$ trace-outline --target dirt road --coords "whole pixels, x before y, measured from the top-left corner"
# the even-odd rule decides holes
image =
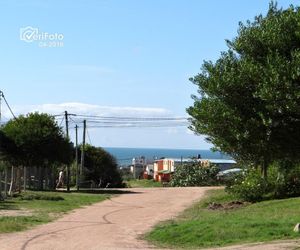
[[[95,250],[126,249],[151,249],[154,247],[149,245],[144,241],[138,239],[140,235],[146,232],[154,225],[160,221],[171,218],[202,197],[208,188],[137,188],[135,189],[130,189],[131,193],[121,195],[85,208],[75,210],[52,223],[39,226],[24,232],[0,235],[0,249],[5,250],[27,250],[31,249],[38,250],[57,250],[82,249],[87,250],[91,249]]]

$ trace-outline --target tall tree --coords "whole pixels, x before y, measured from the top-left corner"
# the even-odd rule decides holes
[[[42,172],[43,168],[49,166],[54,163],[67,164],[71,162],[73,153],[72,150],[72,144],[64,136],[61,128],[58,126],[53,117],[47,114],[31,113],[25,116],[21,115],[15,119],[9,121],[1,130],[0,145],[0,150],[2,151],[5,160],[16,166],[30,166],[39,167]],[[40,178],[40,183],[42,182],[42,178]]]
[[[258,15],[253,22],[248,21],[244,24],[240,23],[237,37],[231,41],[227,41],[228,48],[215,63],[208,61],[204,62],[201,73],[190,80],[199,87],[199,96],[193,96],[194,105],[188,108],[187,112],[191,115],[191,129],[198,133],[207,134],[207,140],[213,143],[216,148],[230,154],[239,159],[260,165],[264,176],[267,176],[267,167],[271,162],[289,159],[295,162],[299,161],[300,143],[300,29],[300,9],[292,6],[286,10],[280,9],[272,1],[266,16]]]

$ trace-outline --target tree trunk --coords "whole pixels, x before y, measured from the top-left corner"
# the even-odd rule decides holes
[[[264,180],[267,180],[267,174],[268,162],[265,160],[263,160],[263,162],[261,166],[261,173]]]
[[[25,165],[23,168],[23,190],[26,191],[27,177],[27,169]]]
[[[44,174],[44,170],[43,172],[44,168],[43,167],[39,167],[39,172],[38,170],[39,174],[39,190],[43,190],[43,186]]]
[[[33,189],[38,190],[39,188],[39,176],[40,178],[39,171],[39,167],[34,167],[34,186],[35,188]]]
[[[28,188],[30,189],[34,188],[32,186],[32,182],[31,178],[32,174],[32,167],[28,167],[27,169],[28,173]]]
[[[71,165],[67,164],[66,169],[66,180],[67,192],[71,191],[70,190],[70,166]]]
[[[2,193],[2,172],[0,169],[0,200],[3,200],[4,199]]]
[[[21,168],[19,165],[16,170],[17,170],[16,180],[17,184],[17,189],[16,189],[20,194],[21,192]]]
[[[56,179],[55,172],[53,168],[51,168],[50,174],[51,178],[50,183],[50,188],[53,190],[55,190],[56,186]]]
[[[50,167],[47,167],[46,172],[46,178],[45,176],[46,180],[46,189],[49,190],[51,189],[51,171]]]

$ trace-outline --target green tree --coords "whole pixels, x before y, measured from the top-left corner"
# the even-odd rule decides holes
[[[89,181],[91,180],[100,187],[106,187],[107,185],[110,187],[122,187],[122,179],[119,172],[117,168],[117,164],[116,160],[113,156],[103,149],[99,147],[95,147],[90,145],[85,145],[85,155],[84,172],[84,179]]]
[[[0,139],[0,149],[5,160],[16,166],[38,167],[43,171],[43,167],[48,167],[55,163],[64,164],[68,164],[72,161],[73,151],[72,144],[64,136],[61,128],[58,126],[53,117],[47,114],[31,113],[25,116],[21,115],[15,119],[9,121],[5,126],[1,128]],[[40,189],[42,186],[42,179],[40,176]]]
[[[191,115],[191,129],[196,132],[207,135],[207,140],[215,145],[216,149],[223,151],[238,159],[261,166],[263,176],[267,177],[267,166],[274,161],[283,161],[288,160],[294,162],[299,161],[300,143],[300,35],[300,9],[292,6],[286,10],[280,9],[272,1],[266,16],[258,15],[253,22],[249,21],[245,24],[239,23],[238,36],[231,41],[227,41],[228,48],[215,63],[208,61],[204,62],[201,73],[190,80],[199,87],[199,96],[193,96],[194,105],[188,108],[187,112]]]
[[[4,132],[2,128],[1,127],[0,134],[0,160],[3,160],[9,162],[14,165],[18,165],[20,161],[18,157],[20,157],[21,152],[12,139],[9,138]]]

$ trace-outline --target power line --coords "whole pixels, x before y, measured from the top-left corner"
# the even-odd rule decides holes
[[[108,116],[90,115],[82,115],[78,114],[75,116],[79,117],[90,118],[97,118],[97,120],[105,119],[105,120],[109,119],[110,120],[116,120],[114,119],[121,120],[137,120],[141,121],[146,120],[162,120],[160,121],[167,120],[165,121],[174,120],[174,121],[181,120],[188,120],[188,118],[186,117],[132,117],[114,116]]]
[[[92,143],[89,133],[88,129],[86,129],[87,136],[90,143],[92,146]]]
[[[182,125],[186,125],[190,123],[187,121],[96,121],[84,119],[88,122],[96,126],[99,124],[103,124],[112,125],[112,124],[121,125],[125,124],[126,125],[130,124],[141,125],[146,124],[144,125],[151,124],[165,124]],[[76,120],[70,119],[70,123],[77,124],[81,124],[83,120]]]
[[[74,123],[76,126],[77,122],[75,121],[74,120],[70,115],[69,120],[70,118],[70,122]]]
[[[153,124],[143,125],[131,124],[125,125],[127,124],[122,124],[120,125],[93,125],[88,127],[93,128],[153,128],[170,127],[184,127],[187,125],[185,124],[176,124],[178,125],[172,124]]]
[[[135,123],[140,124],[145,123],[145,124],[153,122],[161,122],[178,123],[183,123],[188,121],[182,120],[174,120],[166,121],[168,120],[163,121],[159,120],[128,120],[97,120],[88,120],[90,124],[91,123],[109,123],[124,123],[126,122],[131,123]]]
[[[130,116],[132,117],[118,116],[110,116],[90,115],[74,114],[73,118],[70,117],[70,121],[75,124],[80,125],[77,127],[83,127],[81,126],[83,118],[89,124],[89,128],[145,128],[174,127],[185,127],[189,124],[188,122],[188,118],[184,117],[136,117]]]
[[[136,117],[114,116],[88,115],[78,114],[67,114],[68,118],[75,124],[80,123],[84,120],[87,120],[88,123],[97,124],[92,127],[169,127],[186,126],[189,118],[183,117]],[[16,119],[16,117],[11,108],[4,95],[3,91],[0,91],[0,97],[2,97],[6,104],[12,116]],[[66,120],[65,115],[66,117],[66,112],[58,114],[52,116],[55,117],[60,117],[64,118],[61,120],[60,127],[62,124],[63,120]],[[81,118],[75,120],[71,118],[71,116]],[[86,119],[91,118],[93,119]]]
[[[4,100],[10,112],[14,118],[15,120],[16,118],[16,117],[13,112],[5,97],[3,92],[1,91],[0,90],[0,95]]]
[[[62,114],[51,115],[54,117],[64,116],[64,113],[60,113]]]
[[[169,127],[185,127],[188,125],[186,124],[157,124],[153,123],[155,124],[105,124],[101,125],[101,124],[94,125],[90,125],[89,128],[152,128]],[[78,126],[78,128],[82,128],[82,126]],[[72,127],[71,129],[73,129]]]
[[[88,115],[72,114],[74,118],[73,120],[70,116],[71,121],[76,124],[76,123],[80,123],[84,120],[86,120],[90,123],[107,123],[111,122],[112,123],[133,122],[160,122],[165,122],[163,121],[170,122],[188,122],[188,118],[186,117],[136,117],[130,116],[132,117],[116,116],[106,116],[92,115]],[[53,115],[56,117],[63,116],[63,114],[59,114],[57,115]]]
[[[108,116],[92,115],[72,114],[74,119],[70,116],[69,118],[71,123],[77,124],[81,124],[83,120],[86,120],[89,124],[93,124],[93,128],[99,125],[98,124],[102,126],[105,125],[105,127],[112,125],[117,125],[117,127],[122,126],[128,127],[129,126],[139,127],[139,124],[142,124],[143,126],[150,127],[154,126],[159,127],[161,123],[164,126],[184,126],[188,125],[188,118],[184,117],[136,117]],[[63,116],[63,114],[59,114],[54,116],[56,117]]]
[[[59,127],[61,127],[64,120],[64,118],[63,116],[59,125]]]

